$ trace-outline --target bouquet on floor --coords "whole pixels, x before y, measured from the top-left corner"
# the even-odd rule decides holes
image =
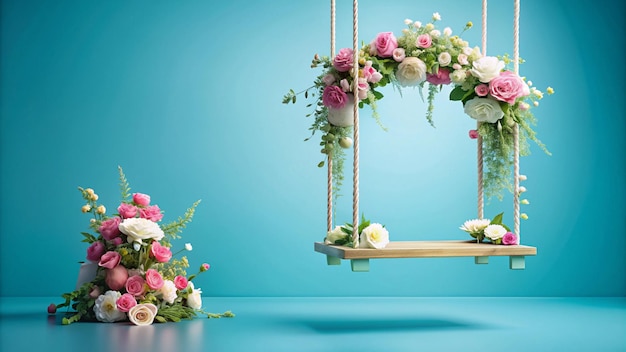
[[[188,209],[183,216],[168,224],[161,224],[163,213],[157,204],[151,204],[151,196],[141,193],[130,193],[130,187],[122,170],[119,166],[121,201],[116,214],[108,216],[105,206],[97,202],[99,198],[93,189],[78,187],[86,203],[82,207],[82,212],[92,214],[89,226],[93,233],[83,232],[83,241],[89,244],[86,256],[87,262],[82,264],[75,291],[63,294],[64,302],[60,304],[51,304],[48,308],[49,313],[54,314],[58,308],[67,307],[74,310],[61,320],[64,325],[79,321],[93,321],[108,322],[129,321],[136,325],[149,325],[155,322],[177,322],[183,319],[190,319],[199,314],[214,318],[235,316],[230,312],[219,314],[208,313],[202,310],[201,289],[194,286],[193,279],[199,274],[208,270],[210,264],[202,263],[196,274],[187,275],[186,269],[190,266],[186,257],[174,258],[180,253],[192,250],[192,245],[187,243],[172,254],[173,240],[180,239],[182,230],[192,219],[199,200]]]

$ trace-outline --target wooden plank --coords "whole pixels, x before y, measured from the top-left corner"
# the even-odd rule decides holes
[[[521,245],[495,245],[487,243],[477,243],[473,241],[419,241],[399,242],[390,242],[385,249],[357,249],[343,246],[327,245],[323,243],[316,242],[314,247],[316,251],[334,257],[345,259],[373,259],[396,258],[425,258],[448,257],[478,257],[501,256],[535,256],[537,251],[536,247]]]

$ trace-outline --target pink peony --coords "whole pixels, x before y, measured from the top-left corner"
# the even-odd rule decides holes
[[[353,67],[354,63],[353,58],[353,49],[349,48],[342,48],[339,52],[333,59],[333,66],[337,71],[342,72],[346,72],[350,71]]]
[[[118,208],[118,212],[122,218],[126,219],[135,217],[137,214],[137,207],[131,204],[126,203],[122,203]]]
[[[474,89],[475,92],[478,96],[483,97],[488,95],[489,91],[489,86],[486,84],[478,84]]]
[[[336,86],[327,86],[323,92],[322,98],[323,104],[327,107],[331,108],[340,109],[344,107],[348,99],[346,94],[340,87]]]
[[[183,290],[187,287],[188,283],[188,281],[186,277],[179,275],[175,277],[174,282],[175,285],[178,290]]]
[[[119,225],[122,219],[118,217],[114,217],[107,220],[102,223],[98,230],[104,239],[110,241],[119,236],[121,232],[119,230]]]
[[[141,208],[139,209],[140,217],[146,219],[156,222],[160,221],[162,219],[163,215],[158,205],[152,205],[154,206],[149,206],[145,208]]]
[[[122,312],[128,312],[133,306],[137,305],[137,301],[135,299],[132,295],[128,293],[124,293],[117,299],[116,304],[118,310]]]
[[[398,48],[397,40],[392,32],[383,32],[378,34],[374,41],[370,44],[371,50],[375,51],[375,55],[382,57],[392,57],[394,50]]]
[[[151,257],[155,258],[158,262],[162,263],[166,263],[167,262],[171,259],[172,255],[170,248],[163,246],[157,241],[153,241],[151,246],[150,249],[150,253]]]
[[[510,71],[504,71],[498,76],[494,78],[489,82],[490,92],[495,99],[506,102],[511,105],[515,104],[516,99],[525,95],[525,87],[526,85],[518,75]]]
[[[479,135],[477,130],[473,129],[469,131],[469,137],[472,139],[477,139]]]
[[[87,252],[87,259],[93,262],[98,262],[101,258],[105,251],[105,246],[102,242],[98,241],[93,243],[88,247]]]
[[[422,48],[429,48],[432,44],[432,40],[429,34],[423,34],[419,36],[418,37],[416,41],[416,46]]]
[[[377,71],[373,66],[372,68],[372,62],[368,60],[362,70],[363,78],[368,82],[376,83],[380,81],[382,78],[382,74]],[[368,89],[369,91],[369,86]]]
[[[126,268],[122,265],[118,265],[112,269],[107,269],[106,274],[105,281],[108,287],[112,290],[118,291],[125,287],[125,284],[128,278],[128,273]]]
[[[145,281],[141,276],[137,275],[133,275],[128,278],[125,284],[126,291],[130,294],[134,296],[140,296],[144,294],[145,292]]]
[[[113,251],[109,251],[102,255],[98,264],[100,266],[108,269],[112,269],[117,266],[118,266],[121,260],[121,255],[117,252]]]
[[[132,197],[133,199],[133,201],[136,205],[145,207],[149,205],[151,200],[150,196],[145,194],[139,193],[134,193]]]
[[[157,271],[153,269],[148,269],[145,274],[146,278],[146,282],[149,288],[153,290],[157,290],[161,288],[163,286],[164,282],[162,277],[160,273]]]
[[[511,232],[507,232],[502,238],[502,244],[507,245],[517,245],[518,243],[518,236]]]
[[[435,85],[439,85],[450,84],[451,80],[449,76],[450,75],[450,71],[449,70],[444,68],[440,68],[436,74],[432,74],[428,73],[427,76],[427,81],[432,84]]]

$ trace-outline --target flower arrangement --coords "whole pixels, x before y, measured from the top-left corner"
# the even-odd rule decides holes
[[[142,193],[130,193],[130,187],[121,167],[119,169],[121,196],[122,200],[115,215],[109,216],[104,205],[98,203],[99,198],[93,189],[78,187],[85,202],[81,212],[92,214],[89,227],[95,234],[83,232],[83,241],[89,244],[86,253],[87,262],[82,265],[76,290],[62,295],[65,301],[59,304],[51,304],[48,308],[49,313],[54,314],[58,308],[70,307],[75,310],[61,320],[64,325],[79,321],[95,321],[106,322],[129,321],[136,325],[149,325],[155,322],[177,322],[183,319],[191,319],[199,313],[212,318],[235,316],[230,312],[220,314],[208,313],[202,310],[201,289],[194,286],[192,279],[211,268],[206,262],[199,267],[198,273],[188,276],[185,270],[190,266],[186,257],[174,258],[179,253],[192,250],[192,245],[188,242],[177,253],[172,253],[172,240],[181,238],[180,233],[192,219],[199,200],[194,203],[183,216],[167,224],[160,224],[163,214],[158,205],[152,204],[150,196]]]
[[[478,129],[470,131],[470,138],[482,137],[485,167],[484,186],[486,196],[502,198],[502,190],[507,189],[513,192],[511,183],[512,155],[514,146],[513,131],[516,124],[520,127],[519,141],[521,156],[529,153],[529,140],[533,141],[549,154],[543,143],[538,140],[531,126],[537,124],[531,109],[539,105],[544,93],[532,86],[532,82],[520,76],[508,68],[513,61],[507,56],[483,56],[478,47],[472,47],[458,35],[453,35],[450,26],[441,30],[436,27],[436,22],[441,20],[439,13],[434,13],[430,22],[425,24],[407,19],[401,36],[396,37],[393,32],[381,32],[368,44],[363,44],[358,53],[358,77],[353,74],[354,57],[353,48],[342,48],[333,59],[315,54],[311,67],[316,68],[321,66],[323,70],[317,77],[311,87],[297,93],[292,88],[283,98],[283,104],[296,103],[298,95],[304,94],[305,100],[312,96],[316,101],[306,106],[313,107],[313,112],[305,116],[313,116],[314,120],[309,129],[313,132],[310,138],[317,132],[321,133],[321,153],[333,158],[333,188],[336,193],[343,181],[343,169],[344,149],[351,147],[353,141],[349,137],[352,127],[350,122],[335,122],[335,116],[347,108],[351,109],[356,95],[360,109],[366,104],[371,107],[373,117],[382,128],[376,104],[383,96],[379,89],[390,84],[399,91],[407,87],[418,87],[423,98],[423,89],[427,90],[426,100],[428,105],[426,119],[433,126],[434,99],[444,86],[451,85],[450,100],[462,102],[466,114],[480,123]],[[468,21],[461,34],[472,27],[472,23]],[[548,86],[546,93],[551,94],[555,91]],[[317,166],[325,166],[324,159]]]
[[[389,242],[389,234],[386,228],[382,225],[378,223],[372,223],[363,216],[357,230],[359,234],[359,248],[366,248],[381,249],[386,247]],[[350,247],[354,247],[353,238],[354,228],[353,224],[345,223],[347,224],[335,226],[335,228],[328,232],[324,240],[325,245],[326,244],[347,246]]]
[[[465,221],[460,229],[468,233],[480,243],[484,241],[485,239],[494,244],[511,245],[519,245],[519,237],[510,230],[511,229],[502,223],[503,213],[499,213],[492,220],[488,219],[474,219]]]

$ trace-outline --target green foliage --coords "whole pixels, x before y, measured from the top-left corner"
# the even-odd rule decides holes
[[[120,184],[121,198],[123,202],[130,202],[131,198],[131,194],[130,193],[131,189],[125,175],[121,166],[118,166]]]
[[[193,203],[191,207],[187,209],[183,216],[178,218],[177,220],[161,226],[162,229],[165,234],[174,240],[182,237],[179,235],[189,222],[191,222],[195,212],[196,208],[202,200],[198,200]]]

